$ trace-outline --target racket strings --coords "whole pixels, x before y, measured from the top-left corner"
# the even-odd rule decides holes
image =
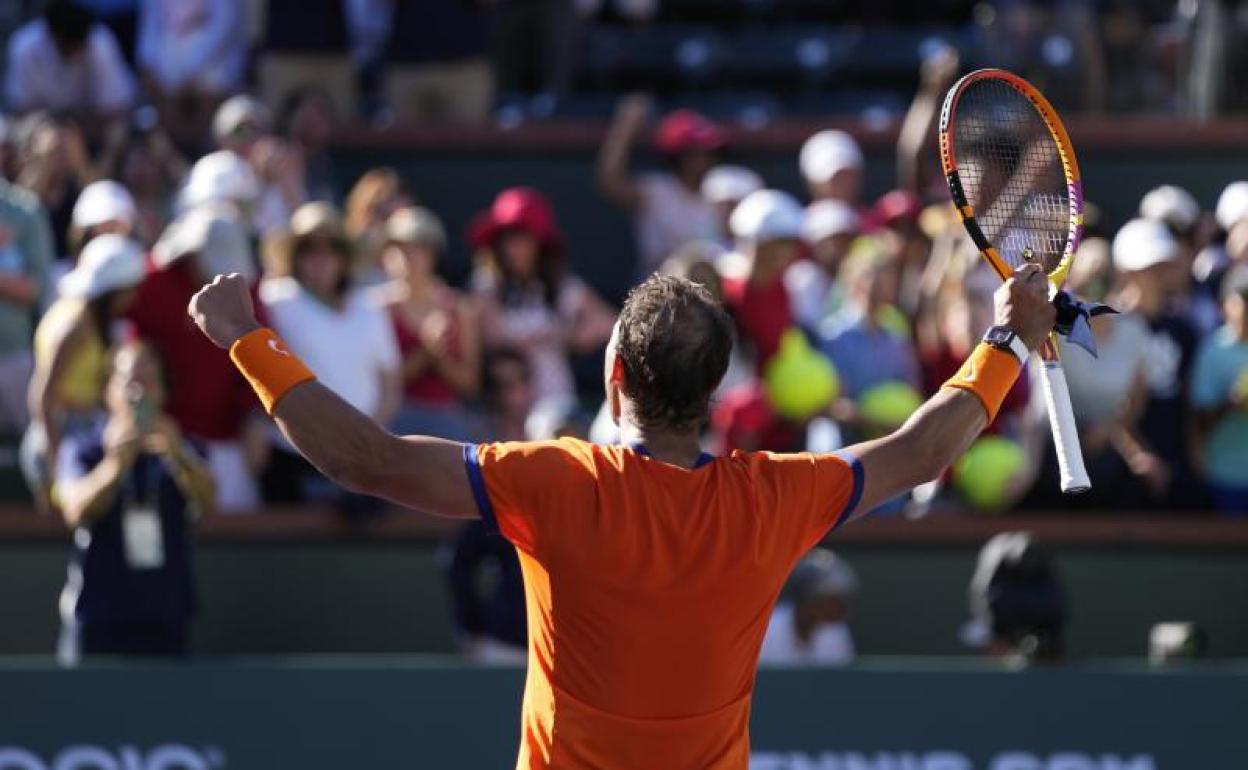
[[[959,176],[970,205],[985,236],[1012,268],[1034,261],[1050,272],[1057,268],[1065,256],[1070,232],[1070,198],[1059,149],[1042,117],[1021,92],[1001,80],[985,80],[971,84],[959,98],[954,151],[959,160]]]

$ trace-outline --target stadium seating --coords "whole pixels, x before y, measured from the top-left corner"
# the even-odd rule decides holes
[[[700,0],[683,0],[652,25],[599,22],[589,25],[582,36],[576,95],[561,101],[552,114],[569,117],[606,117],[614,101],[603,95],[642,90],[679,104],[705,103],[718,117],[735,118],[743,114],[752,122],[777,113],[892,116],[903,112],[916,83],[920,61],[940,46],[954,46],[967,60],[974,45],[975,29],[968,25],[855,26],[830,24],[826,8],[819,23],[802,23],[802,3],[795,0],[744,0],[723,4]],[[696,21],[714,6],[734,22],[713,27]]]

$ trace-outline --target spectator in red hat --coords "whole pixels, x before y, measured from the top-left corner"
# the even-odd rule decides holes
[[[895,189],[884,194],[877,200],[867,216],[867,230],[873,230],[885,250],[898,256],[900,263],[898,306],[906,313],[913,314],[918,310],[921,279],[932,248],[932,242],[919,226],[918,220],[923,208],[921,198],[909,190]]]
[[[525,353],[530,363],[538,406],[575,399],[575,384],[568,356],[572,353],[588,353],[607,343],[615,320],[615,313],[585,282],[567,273],[563,238],[556,225],[550,203],[540,192],[524,186],[502,190],[490,208],[475,219],[468,238],[479,251],[478,265],[472,277],[472,291],[480,302],[483,341],[488,348],[513,347]]]
[[[605,195],[634,214],[639,278],[655,271],[666,258],[684,243],[698,239],[722,240],[721,223],[714,206],[701,196],[701,186],[706,173],[715,165],[717,153],[725,144],[724,132],[708,119],[690,110],[677,110],[663,118],[655,133],[655,147],[669,165],[669,170],[633,175],[627,167],[635,139],[650,114],[650,100],[642,95],[622,100],[600,151],[598,162],[599,183]]]

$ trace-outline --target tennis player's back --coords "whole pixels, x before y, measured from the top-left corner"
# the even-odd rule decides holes
[[[517,545],[525,575],[530,637],[530,662],[523,717],[520,768],[746,768],[748,764],[748,712],[758,652],[775,599],[792,565],[850,509],[857,486],[851,465],[836,456],[736,454],[689,469],[669,465],[628,448],[596,446],[567,439],[543,444],[488,445],[473,450],[479,502],[484,498],[502,533]]]

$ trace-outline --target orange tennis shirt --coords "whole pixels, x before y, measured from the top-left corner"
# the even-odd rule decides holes
[[[526,591],[529,646],[518,767],[522,770],[627,770],[745,770],[748,766],[748,716],[759,650],[775,599],[797,559],[850,515],[862,491],[862,466],[850,455],[735,453],[725,458],[704,457],[690,470],[655,460],[642,449],[597,446],[571,438],[559,441],[465,445],[465,464],[482,519],[517,547]]]

